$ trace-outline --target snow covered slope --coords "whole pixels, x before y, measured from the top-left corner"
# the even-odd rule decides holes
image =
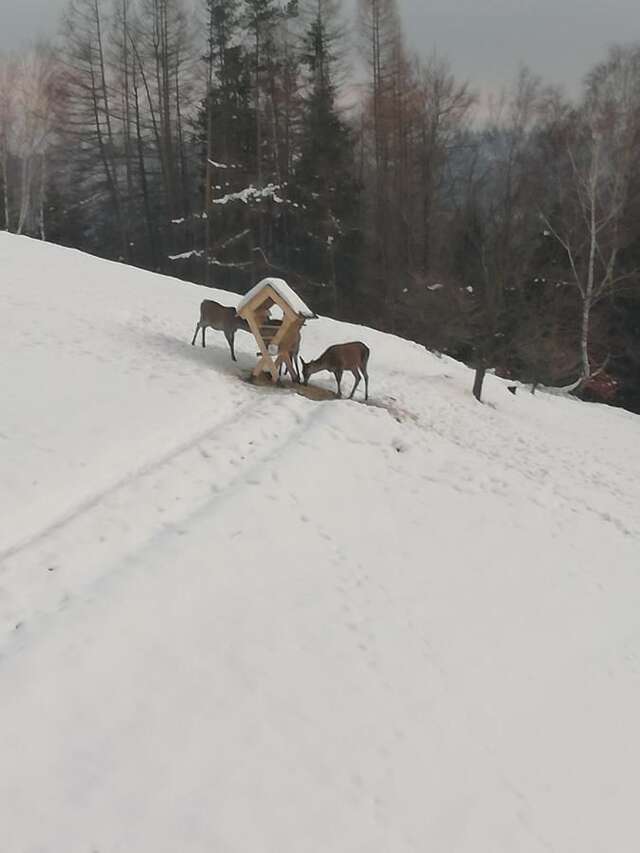
[[[0,234],[0,845],[2,853],[478,853],[638,853],[637,790],[640,747],[640,419],[626,413],[540,393],[511,395],[500,380],[488,378],[485,406],[473,401],[468,369],[398,338],[325,320],[311,321],[303,334],[303,356],[314,357],[329,343],[359,338],[370,346],[371,404],[312,400],[249,386],[240,377],[256,362],[250,336],[238,333],[236,366],[220,333],[210,332],[208,349],[189,346],[201,299],[209,291],[53,246]]]

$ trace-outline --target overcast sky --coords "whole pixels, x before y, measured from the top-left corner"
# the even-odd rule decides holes
[[[398,0],[402,12],[405,31],[410,45],[425,56],[435,49],[449,60],[457,76],[468,79],[481,89],[493,89],[512,78],[521,61],[551,82],[565,84],[570,92],[575,92],[583,75],[592,63],[602,57],[609,44],[640,38],[640,3],[635,0],[482,0]],[[54,32],[60,11],[66,4],[66,0],[0,0],[0,49],[15,48],[36,38]]]

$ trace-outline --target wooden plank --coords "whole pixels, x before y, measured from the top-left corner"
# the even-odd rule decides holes
[[[269,372],[274,383],[277,382],[278,375],[277,374],[277,369],[270,355],[263,355],[254,369],[253,374],[254,376],[258,377],[264,372]]]
[[[256,293],[250,302],[241,309],[240,316],[247,318],[249,313],[253,312],[257,314],[260,311],[262,304],[270,300],[272,304],[277,304],[284,310],[284,305],[291,311],[291,306],[269,285],[266,286]]]

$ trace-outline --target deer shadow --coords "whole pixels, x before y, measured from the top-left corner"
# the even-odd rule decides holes
[[[139,329],[135,334],[136,338],[144,340],[144,345],[164,358],[169,357],[184,360],[203,368],[214,368],[220,372],[235,376],[243,376],[246,371],[252,369],[255,365],[255,357],[243,352],[236,351],[237,361],[232,360],[228,345],[223,335],[210,330],[207,336],[207,345],[204,349],[198,340],[195,345],[191,345],[191,339],[181,339],[164,332],[146,329]]]

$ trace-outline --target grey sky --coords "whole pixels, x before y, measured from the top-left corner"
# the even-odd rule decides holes
[[[61,10],[66,4],[66,0],[0,0],[0,50],[17,49],[23,44],[36,40],[40,36],[46,36],[54,32],[57,20]]]
[[[640,4],[635,0],[490,0],[399,0],[405,24],[405,32],[412,46],[425,55],[435,48],[449,59],[456,74],[483,88],[493,88],[513,78],[521,61],[544,78],[548,82],[564,84],[570,92],[575,92],[588,68],[602,57],[610,44],[640,39]]]
[[[513,77],[521,60],[550,82],[563,83],[573,93],[589,66],[603,55],[609,43],[640,39],[640,4],[635,0],[607,0],[603,3],[592,0],[398,0],[403,16],[405,32],[411,46],[425,56],[435,49],[449,60],[457,76],[468,79],[479,88],[492,89]],[[0,0],[0,49],[15,48],[36,38],[53,32],[61,9],[66,5],[66,0]]]

